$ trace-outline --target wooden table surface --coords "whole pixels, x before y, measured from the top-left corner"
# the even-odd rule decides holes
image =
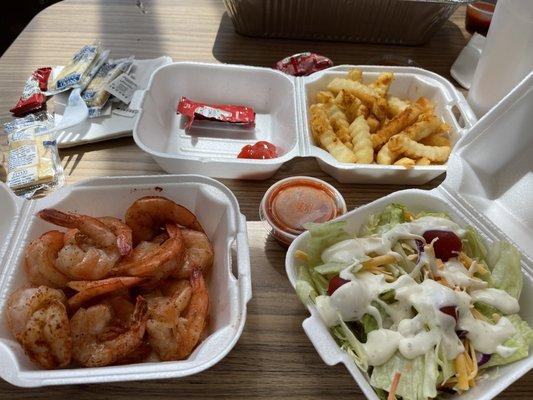
[[[330,56],[336,64],[365,64],[374,57],[391,54],[412,58],[423,67],[451,79],[449,72],[452,63],[469,38],[464,29],[464,7],[460,8],[427,45],[410,47],[328,42],[258,39],[236,35],[221,0],[144,1],[140,8],[135,0],[111,1],[78,1],[66,0],[50,7],[37,15],[0,59],[0,119],[5,123],[10,117],[8,111],[17,101],[26,78],[38,67],[65,63],[73,52],[85,44],[99,39],[110,50],[114,58],[133,54],[138,58],[152,58],[167,54],[174,59],[269,66],[285,56],[304,51],[311,51]],[[265,190],[277,180],[296,174],[319,177],[335,185],[345,197],[349,210],[406,187],[399,186],[340,184],[323,173],[313,159],[299,158],[285,164],[273,178],[262,182],[222,180],[235,194],[248,221],[253,283],[253,297],[248,306],[248,317],[242,337],[232,352],[214,367],[195,376],[183,379],[56,387],[35,389],[20,389],[0,380],[0,399],[47,399],[54,398],[91,399],[104,398],[123,399],[198,398],[225,397],[229,398],[360,399],[365,398],[343,366],[326,367],[301,329],[301,323],[308,314],[297,299],[285,275],[284,264],[285,250],[267,235],[258,217],[258,205]],[[117,175],[164,174],[149,156],[138,149],[131,138],[127,138],[68,149],[60,153],[69,183],[96,176]],[[533,390],[533,375],[531,371],[501,395],[502,399],[530,398]],[[422,187],[428,189],[440,184],[441,177]]]

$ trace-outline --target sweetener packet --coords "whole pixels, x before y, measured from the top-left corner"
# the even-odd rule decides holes
[[[54,127],[53,116],[45,112],[39,112],[22,118],[15,119],[4,125],[4,133],[7,137],[7,178],[6,182],[16,195],[32,198],[46,193],[63,185],[64,181],[64,174],[59,158],[55,139],[50,131]]]
[[[189,129],[195,119],[217,121],[235,124],[245,127],[251,128],[255,126],[255,113],[253,108],[251,107],[239,105],[210,105],[203,103],[195,102],[185,97],[182,97],[179,102],[177,108],[177,113],[181,114],[189,118],[185,129]]]
[[[89,83],[106,60],[109,54],[109,50],[104,50],[100,44],[90,44],[84,46],[74,54],[71,60],[52,81],[49,86],[48,90],[45,94],[52,95],[74,88],[79,88],[83,90]]]
[[[103,109],[111,95],[106,89],[107,85],[120,75],[120,74],[125,73],[131,68],[133,61],[133,57],[128,57],[130,58],[115,60],[109,60],[104,63],[90,82],[81,95],[89,108],[89,116],[100,116],[103,114],[97,111]]]
[[[44,67],[36,70],[27,80],[24,87],[22,95],[16,105],[10,111],[15,117],[19,117],[33,111],[34,112],[43,108],[46,102],[46,97],[43,92],[47,90],[49,76],[52,70],[50,67]]]

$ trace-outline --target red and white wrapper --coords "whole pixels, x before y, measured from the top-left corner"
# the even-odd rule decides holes
[[[48,80],[52,69],[49,67],[44,67],[36,70],[28,79],[25,84],[22,95],[15,107],[14,107],[9,111],[16,117],[20,117],[30,112],[34,112],[43,108],[46,102],[46,96],[42,93],[47,90]]]
[[[275,64],[274,68],[292,76],[305,76],[313,73],[333,66],[333,62],[328,58],[314,53],[306,52],[293,55],[285,58],[279,61]]]
[[[255,113],[253,108],[251,107],[239,105],[211,105],[203,103],[195,102],[185,97],[182,97],[179,102],[177,108],[177,113],[187,116],[189,119],[186,125],[186,129],[189,129],[195,119],[217,121],[238,124],[241,126],[251,128],[255,126]]]

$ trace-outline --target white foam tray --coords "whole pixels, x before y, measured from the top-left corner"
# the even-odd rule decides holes
[[[341,182],[366,183],[422,184],[445,172],[447,165],[417,166],[409,170],[399,166],[370,165],[339,163],[328,152],[312,144],[307,112],[318,90],[324,90],[328,82],[335,77],[344,77],[347,71],[355,66],[338,66],[318,72],[310,76],[296,78],[271,69],[239,65],[211,64],[191,62],[176,62],[161,67],[154,71],[146,90],[136,92],[129,107],[140,110],[133,131],[134,140],[141,149],[152,155],[156,162],[166,171],[172,173],[197,173],[220,178],[265,179],[273,175],[283,163],[297,156],[316,158],[321,169]],[[394,72],[395,79],[388,92],[392,95],[413,100],[424,95],[436,104],[436,113],[453,128],[452,141],[456,142],[475,122],[476,118],[463,96],[444,78],[436,74],[419,68],[382,66],[356,66],[363,71],[365,82],[373,81],[382,71]],[[254,107],[256,114],[256,129],[227,128],[208,122],[199,122],[189,133],[184,130],[185,121],[183,116],[176,114],[176,106],[182,96],[209,103],[243,104]],[[281,157],[269,160],[236,159],[237,154],[244,145],[254,143],[260,140],[266,140],[276,145]],[[460,116],[461,124],[454,115],[454,107]]]
[[[45,198],[34,201],[25,201],[11,195],[6,186],[0,186],[0,204],[7,204],[0,216],[0,295],[0,377],[17,386],[30,387],[53,385],[139,380],[183,377],[200,372],[217,363],[234,347],[242,332],[246,318],[247,304],[251,297],[250,261],[245,218],[240,212],[237,200],[229,189],[213,179],[195,175],[164,175],[160,176],[97,178],[67,187]],[[23,266],[25,246],[47,230],[54,229],[52,225],[36,217],[35,213],[42,208],[51,207],[95,215],[108,215],[122,218],[128,206],[135,200],[145,195],[162,195],[182,204],[195,213],[213,244],[215,254],[214,265],[207,282],[210,296],[210,319],[208,327],[209,335],[194,351],[188,359],[182,361],[160,362],[153,358],[143,363],[97,368],[78,368],[51,370],[43,370],[31,362],[8,330],[5,321],[5,308],[8,297],[14,290],[28,283]]]
[[[425,210],[446,211],[454,221],[463,226],[473,225],[489,243],[499,240],[511,241],[522,253],[522,268],[524,276],[524,286],[520,301],[520,315],[533,327],[533,245],[531,241],[533,234],[533,205],[531,198],[533,191],[533,159],[530,154],[533,144],[533,136],[528,128],[533,125],[533,73],[474,126],[470,133],[457,144],[456,152],[449,160],[449,169],[446,180],[436,189],[428,191],[414,189],[399,191],[350,212],[338,219],[347,221],[347,230],[356,234],[366,222],[371,214],[378,213],[391,203],[402,203],[415,212]],[[307,305],[311,316],[303,322],[303,328],[324,362],[329,365],[343,363],[369,400],[379,400],[368,381],[368,376],[359,370],[351,358],[339,348],[313,305]],[[533,353],[530,348],[530,355],[525,359],[499,368],[498,373],[489,379],[479,381],[477,386],[464,394],[452,398],[464,400],[487,400],[493,398],[516,380],[533,368]],[[294,255],[296,250],[305,248],[309,233],[304,233],[291,244],[286,257],[286,271],[292,286],[296,284],[296,268]]]

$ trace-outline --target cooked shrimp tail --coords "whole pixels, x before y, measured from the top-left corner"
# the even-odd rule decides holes
[[[115,235],[104,223],[93,217],[72,213],[65,213],[61,211],[53,209],[44,209],[38,212],[38,216],[42,219],[46,221],[62,227],[79,229],[81,233],[85,234],[101,247],[110,247],[116,244],[117,239]]]
[[[126,259],[118,264],[115,273],[118,274],[126,274],[132,276],[149,277],[161,280],[174,272],[182,258],[183,254],[184,246],[183,238],[180,229],[174,224],[166,224],[166,228],[169,236],[160,246],[156,246],[148,251],[137,259]]]
[[[148,309],[146,300],[138,295],[129,326],[122,333],[115,333],[112,326],[113,318],[113,311],[109,306],[101,304],[84,309],[80,308],[72,318],[71,323],[73,342],[73,358],[81,364],[88,367],[95,367],[104,366],[116,363],[135,352],[142,344],[148,315]]]
[[[188,357],[195,348],[206,325],[209,306],[209,297],[207,287],[201,271],[195,268],[191,274],[190,282],[192,287],[192,293],[191,300],[185,314],[184,319],[180,318],[178,327],[180,334],[180,342],[177,355],[179,360]]]
[[[144,278],[134,277],[115,277],[94,281],[72,281],[68,283],[68,286],[73,289],[79,292],[67,300],[70,307],[74,312],[84,303],[98,296],[133,287],[138,285],[143,282]]]
[[[142,241],[149,241],[159,234],[162,227],[167,223],[172,223],[198,231],[205,232],[194,214],[185,207],[167,198],[158,196],[147,196],[139,199],[132,204],[126,212],[125,219],[126,224],[132,228],[133,236],[133,242],[135,245]]]
[[[62,247],[64,242],[64,233],[57,231],[50,231],[45,233],[30,243],[26,249],[25,256],[25,266],[28,277],[31,283],[35,285],[43,285],[55,288],[64,288],[69,278],[56,267],[55,262]]]
[[[116,238],[116,243],[120,253],[120,255],[124,256],[129,254],[132,250],[132,232],[130,227],[124,223],[120,219],[113,217],[99,217],[98,220],[103,223],[115,234]]]

